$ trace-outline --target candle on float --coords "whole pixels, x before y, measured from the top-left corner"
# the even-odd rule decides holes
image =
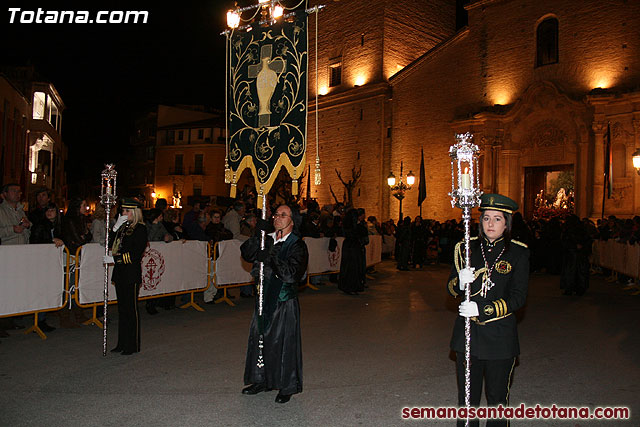
[[[110,185],[109,184],[106,188],[107,192],[105,193],[108,195],[112,195],[112,186]]]
[[[471,181],[470,176],[468,172],[468,168],[465,168],[464,172],[461,176],[461,188],[463,189],[467,189],[467,190],[471,188]]]

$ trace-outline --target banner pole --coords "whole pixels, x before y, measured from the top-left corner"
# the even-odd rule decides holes
[[[258,327],[259,331],[258,354],[257,366],[260,370],[264,368],[264,358],[263,354],[264,340],[264,325],[263,318],[264,296],[264,262],[259,262],[258,303]],[[262,215],[261,213],[262,220],[266,220],[267,214],[266,210],[267,200],[267,194],[263,194],[262,201]],[[266,245],[266,230],[261,230],[260,250],[264,250]]]

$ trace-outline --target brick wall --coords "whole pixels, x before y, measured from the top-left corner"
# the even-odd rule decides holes
[[[469,30],[423,59],[391,80],[393,91],[393,135],[392,164],[405,161],[405,168],[418,170],[420,147],[424,145],[427,174],[427,198],[422,216],[441,219],[459,217],[459,212],[451,209],[448,194],[450,190],[450,164],[447,152],[454,139],[455,120],[494,104],[514,104],[529,86],[539,81],[550,81],[574,99],[582,100],[589,91],[598,86],[625,89],[636,87],[640,81],[640,50],[637,42],[640,38],[640,2],[622,1],[611,2],[583,1],[578,8],[573,1],[514,1],[493,2],[469,9]],[[551,13],[559,22],[559,63],[535,68],[535,30],[537,22]],[[417,215],[417,190],[407,193],[404,209],[406,215]],[[391,204],[392,217],[398,206]],[[557,159],[548,159],[553,164]]]
[[[338,199],[342,200],[344,187],[336,175],[335,169],[341,172],[343,179],[349,179],[352,167],[362,168],[362,176],[353,194],[355,206],[365,208],[368,214],[383,218],[389,214],[390,195],[385,181],[391,167],[391,98],[387,80],[391,75],[452,34],[455,24],[455,1],[447,0],[436,1],[408,0],[376,2],[375,8],[370,1],[352,0],[346,1],[321,2],[327,7],[319,14],[318,57],[318,81],[320,93],[329,92],[319,99],[319,137],[322,166],[322,186],[315,186],[312,181],[312,195],[322,204],[334,202],[328,186],[333,189]],[[309,22],[309,103],[307,163],[313,172],[315,161],[315,17],[311,14]],[[342,57],[342,85],[328,89],[329,67],[332,58]],[[357,77],[363,77],[364,87],[354,87]]]
[[[357,187],[353,193],[355,206],[364,208],[374,216],[381,210],[381,177],[379,172],[382,167],[383,148],[381,142],[386,131],[384,114],[386,96],[384,92],[380,94],[355,99],[348,103],[327,106],[319,108],[319,134],[322,181],[322,186],[315,186],[312,179],[312,197],[318,198],[319,204],[334,203],[329,187],[332,188],[337,198],[342,202],[344,187],[334,170],[338,169],[345,181],[351,180],[351,171],[354,166],[357,170],[362,169],[362,174]],[[314,169],[316,153],[315,144],[315,111],[309,114],[307,163]]]
[[[417,1],[413,0],[387,0],[385,5],[384,26],[384,55],[383,74],[386,79],[441,42],[453,35],[455,28],[455,1],[447,0]]]

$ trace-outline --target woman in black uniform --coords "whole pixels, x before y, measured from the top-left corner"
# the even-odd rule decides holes
[[[515,360],[520,353],[515,314],[525,303],[527,294],[529,273],[529,251],[526,245],[510,238],[512,214],[519,207],[513,199],[497,194],[485,194],[481,196],[479,236],[470,239],[471,267],[463,268],[464,241],[455,246],[455,262],[449,279],[448,288],[450,295],[462,298],[454,328],[451,345],[457,356],[458,402],[461,407],[465,405],[465,318],[471,318],[471,379],[470,402],[472,407],[479,407],[484,380],[488,406],[508,406],[509,388]],[[508,425],[507,420],[488,420],[487,426]],[[469,302],[464,301],[466,285],[471,286],[471,298]],[[470,425],[478,425],[478,419],[472,420]],[[464,420],[459,420],[458,425],[464,425]]]
[[[114,235],[112,241],[112,256],[105,256],[105,263],[114,263],[112,281],[116,289],[118,304],[118,344],[111,352],[119,352],[123,355],[129,355],[140,351],[140,329],[137,302],[139,289],[142,277],[141,266],[141,261],[148,244],[147,232],[142,213],[142,204],[134,198],[125,198],[122,202],[123,213],[116,222],[113,228]]]

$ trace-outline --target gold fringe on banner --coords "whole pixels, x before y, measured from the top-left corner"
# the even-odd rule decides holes
[[[302,155],[299,166],[294,167],[286,153],[281,153],[277,163],[270,173],[269,177],[264,183],[256,185],[256,189],[260,194],[260,189],[262,189],[262,194],[267,194],[270,190],[278,175],[281,168],[284,167],[292,177],[297,177],[304,173],[304,169],[306,165],[305,159],[306,153]],[[257,177],[258,175],[254,162],[250,155],[246,155],[238,166],[237,170],[233,171],[233,176],[230,194],[230,197],[235,198],[236,196],[236,190],[235,186],[237,182],[237,178],[246,167],[250,169],[256,181],[258,181]],[[292,193],[297,196],[298,190],[298,180],[294,179],[292,183]],[[261,206],[260,202],[257,206]]]
[[[237,185],[235,180],[231,183],[230,192],[230,196],[231,198],[235,198],[237,193]]]
[[[231,183],[232,171],[229,166],[228,161],[229,160],[225,159],[225,166],[224,179],[226,184],[230,184]]]

